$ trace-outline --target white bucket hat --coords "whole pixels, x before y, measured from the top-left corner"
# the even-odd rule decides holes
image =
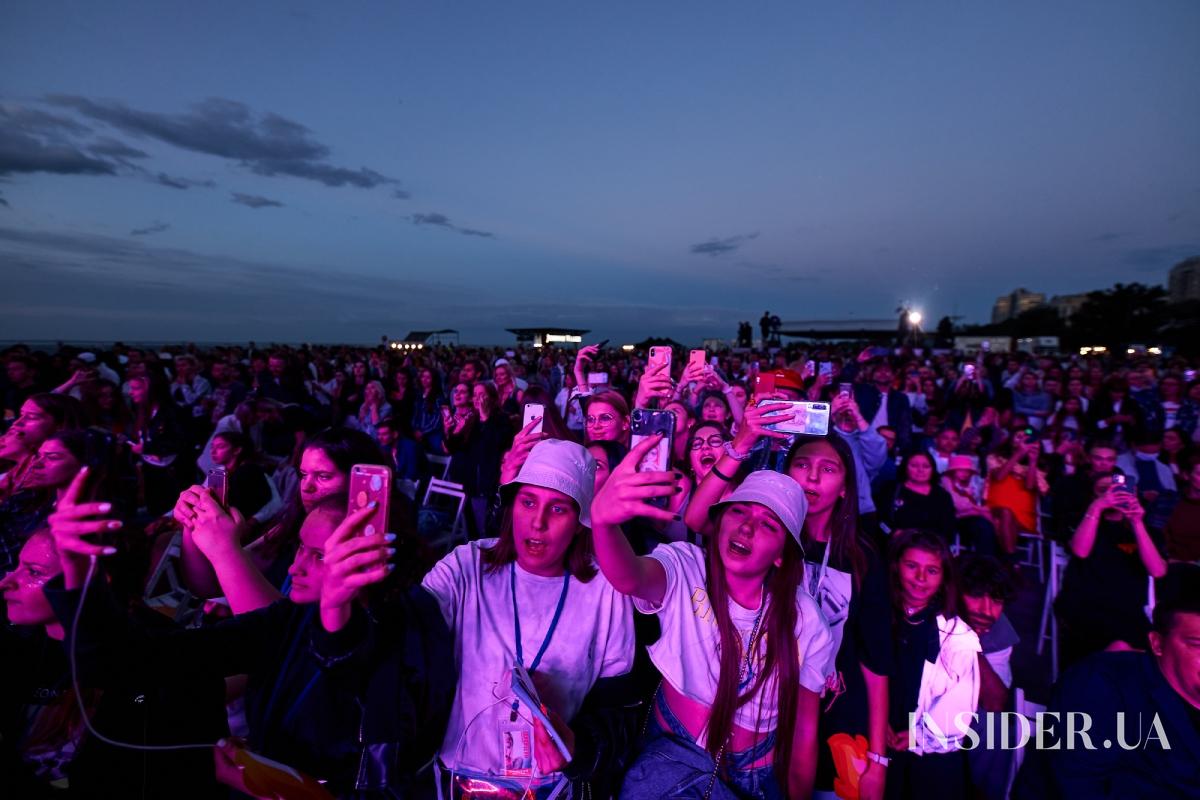
[[[732,493],[710,508],[710,518],[714,518],[721,508],[733,503],[756,503],[773,511],[797,543],[802,545],[801,535],[808,504],[806,496],[797,482],[792,478],[770,470],[760,470],[751,473]]]
[[[587,449],[577,443],[558,439],[546,439],[535,445],[515,478],[504,485],[504,489],[509,495],[521,484],[536,486],[561,492],[574,500],[579,509],[579,522],[583,527],[591,528],[590,509],[593,497],[596,462]]]

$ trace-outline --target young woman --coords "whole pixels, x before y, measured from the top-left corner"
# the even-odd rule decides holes
[[[161,371],[150,367],[144,376],[132,378],[129,382],[132,411],[132,422],[129,431],[130,450],[140,462],[144,504],[151,516],[159,516],[171,508],[179,492],[179,475],[176,463],[184,453],[186,446],[184,429],[177,418],[168,383]]]
[[[1061,428],[1075,431],[1077,435],[1082,435],[1087,429],[1087,422],[1086,411],[1081,397],[1069,395],[1060,402],[1058,409],[1050,420],[1050,425]]]
[[[915,451],[906,456],[901,463],[898,470],[899,479],[888,511],[890,524],[893,530],[912,528],[920,528],[936,532],[949,544],[954,538],[956,517],[953,499],[941,485],[933,459],[927,451]]]
[[[590,395],[585,402],[585,438],[592,441],[601,440],[613,440],[628,446],[630,438],[630,414],[628,404],[623,396],[613,390],[606,390]]]
[[[452,457],[448,479],[463,485],[470,502],[469,520],[473,537],[487,536],[487,513],[501,479],[501,462],[514,437],[509,416],[499,410],[497,389],[492,385],[480,381],[473,386],[474,415],[469,422],[446,438],[445,447]]]
[[[29,396],[21,405],[17,418],[7,432],[14,440],[10,448],[15,453],[19,446],[22,454],[7,471],[0,483],[0,501],[6,500],[19,489],[38,449],[44,440],[56,431],[80,429],[83,424],[83,409],[79,401],[68,395],[46,393]]]
[[[817,765],[818,702],[833,655],[831,635],[814,601],[803,588],[804,562],[800,543],[807,504],[804,493],[792,479],[772,472],[755,472],[713,509],[716,530],[707,552],[685,541],[662,545],[648,556],[636,556],[620,527],[634,518],[669,519],[674,515],[647,502],[679,492],[675,472],[637,472],[637,465],[658,440],[651,438],[635,447],[610,477],[593,504],[595,546],[600,567],[618,590],[633,597],[636,610],[658,616],[663,634],[648,650],[664,679],[648,720],[647,738],[624,783],[621,798],[684,796],[783,798],[808,796]]]
[[[1029,429],[1019,429],[994,452],[987,457],[988,486],[986,503],[990,508],[1003,509],[1008,513],[997,518],[997,532],[1001,549],[1006,553],[1014,552],[1019,531],[1037,531],[1038,500],[1050,490],[1047,477],[1039,462],[1042,447]]]
[[[327,573],[324,558],[327,548],[353,538],[381,549],[381,567],[387,575],[404,534],[364,534],[362,530],[373,509],[367,507],[347,516],[345,497],[328,498],[305,517],[300,530],[300,544],[289,570],[292,581],[289,597],[282,600],[249,560],[241,546],[237,523],[202,489],[195,510],[194,540],[212,565],[235,616],[208,628],[156,631],[123,616],[106,598],[106,583],[101,577],[92,581],[89,601],[78,621],[81,652],[96,675],[120,675],[153,686],[183,686],[240,674],[249,675],[245,698],[249,749],[328,783],[329,790],[338,795],[367,790],[409,793],[414,775],[432,755],[444,727],[451,694],[449,638],[434,604],[421,592],[406,593],[397,585],[389,611],[400,628],[392,632],[406,645],[402,666],[408,678],[381,696],[368,682],[350,682],[325,674],[309,646]],[[89,557],[110,555],[104,548],[84,538],[109,526],[104,507],[67,498],[50,521],[64,574],[63,591],[50,598],[64,626],[74,621]],[[235,789],[246,791],[224,748],[217,751],[218,770]]]
[[[442,407],[447,404],[442,394],[441,380],[437,373],[427,367],[419,371],[419,395],[415,401],[413,415],[413,429],[415,437],[422,443],[427,453],[438,454],[442,452],[443,425],[443,416]]]
[[[593,457],[596,463],[596,472],[594,484],[594,492],[598,493],[610,474],[612,470],[616,468],[627,453],[626,448],[617,441],[603,441],[585,442],[584,446]]]
[[[926,531],[900,531],[893,534],[890,551],[894,624],[895,667],[889,689],[889,762],[886,798],[900,800],[928,798],[966,798],[968,794],[967,751],[961,747],[977,706],[979,690],[978,655],[981,649],[977,635],[956,613],[957,590],[953,576],[953,560],[942,536]]]
[[[227,500],[229,507],[237,509],[244,518],[250,519],[273,498],[268,476],[255,459],[256,454],[253,442],[248,434],[230,430],[213,435],[210,457],[215,465],[224,468],[227,478],[228,496]]]
[[[1146,649],[1149,625],[1144,609],[1148,601],[1149,577],[1159,578],[1166,574],[1167,566],[1162,554],[1162,541],[1150,534],[1144,522],[1145,513],[1134,492],[1126,484],[1116,484],[1113,473],[1095,475],[1093,485],[1094,497],[1070,540],[1069,547],[1071,555],[1055,605],[1061,622],[1061,650],[1064,665],[1102,649]]]
[[[393,408],[386,400],[385,393],[382,383],[376,380],[371,380],[366,384],[363,401],[354,420],[357,428],[373,438],[378,439],[378,426],[381,421],[391,415]]]
[[[515,382],[511,365],[506,362],[496,366],[493,373],[494,383],[498,396],[498,409],[511,418],[515,418],[519,421],[522,414],[522,394]]]
[[[503,488],[508,507],[499,537],[459,546],[434,567],[421,584],[437,601],[451,632],[459,680],[450,721],[437,761],[439,798],[463,797],[465,792],[514,797],[567,797],[564,786],[575,778],[588,778],[609,766],[590,730],[577,715],[590,692],[606,679],[626,674],[633,662],[633,627],[630,603],[597,573],[592,557],[590,528],[595,465],[587,451],[577,443],[548,439],[534,446],[515,480]],[[345,577],[326,585],[320,618],[326,631],[341,633],[345,649],[366,637],[367,626],[350,602],[359,588],[381,578],[377,571],[363,575],[356,567],[378,557],[365,545],[330,561],[331,574]],[[539,698],[573,757],[565,759],[523,701],[512,691],[513,669],[519,665],[534,677]],[[329,645],[330,658],[338,648]]]

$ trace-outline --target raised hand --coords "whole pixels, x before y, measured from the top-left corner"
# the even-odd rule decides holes
[[[659,364],[644,373],[639,381],[635,401],[635,407],[646,408],[650,399],[669,398],[673,391],[673,384],[666,364]]]
[[[513,445],[502,458],[500,482],[503,485],[515,479],[534,446],[540,441],[551,438],[548,433],[535,433],[533,429],[539,424],[539,420],[533,420],[514,436]]]
[[[581,389],[587,388],[587,380],[588,366],[599,353],[599,345],[588,345],[578,350],[574,366],[574,372],[576,379],[577,386]]]
[[[670,496],[680,491],[679,474],[673,471],[655,472],[639,472],[638,467],[647,454],[663,440],[660,434],[646,439],[633,448],[613,471],[593,500],[592,509],[593,526],[618,526],[637,517],[642,517],[654,520],[671,521],[678,517],[672,512],[648,503],[651,499]]]
[[[742,423],[731,445],[732,449],[743,455],[748,454],[759,439],[765,437],[779,439],[788,439],[788,434],[768,429],[766,426],[782,421],[790,415],[790,407],[784,403],[771,401],[787,399],[781,394],[777,393],[771,395],[755,397],[755,401],[746,406]]]
[[[86,538],[121,530],[123,523],[107,516],[113,507],[108,502],[80,502],[87,475],[87,467],[83,467],[71,482],[63,496],[56,505],[55,511],[48,517],[48,526],[54,539],[67,589],[77,589],[82,585],[91,558],[112,555],[118,551],[115,547],[97,543]]]
[[[338,631],[349,621],[352,602],[363,588],[383,581],[395,566],[388,561],[396,552],[390,545],[397,538],[392,533],[362,534],[362,530],[377,505],[373,502],[365,507],[351,512],[326,540],[324,560],[325,572],[320,603],[322,625],[330,632]]]
[[[192,540],[208,560],[213,563],[227,552],[241,549],[243,534],[246,530],[246,523],[240,512],[236,509],[225,510],[217,501],[209,489],[197,486],[196,503],[193,509],[195,514],[192,530]]]

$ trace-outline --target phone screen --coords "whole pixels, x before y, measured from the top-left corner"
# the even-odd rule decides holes
[[[707,354],[705,350],[691,350],[689,357],[690,364],[699,367],[703,367],[707,361]]]

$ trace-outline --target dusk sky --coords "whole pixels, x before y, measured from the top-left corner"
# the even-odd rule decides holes
[[[889,317],[900,302],[969,322],[987,321],[994,298],[1019,286],[1049,294],[1078,292],[1128,281],[1164,283],[1170,266],[1200,249],[1200,1],[1103,2],[545,3],[6,2],[0,15],[0,339],[372,342],[419,328],[457,327],[465,343],[508,343],[507,327],[543,324],[586,328],[619,342],[666,334],[688,343],[723,335],[769,308],[786,320]]]

